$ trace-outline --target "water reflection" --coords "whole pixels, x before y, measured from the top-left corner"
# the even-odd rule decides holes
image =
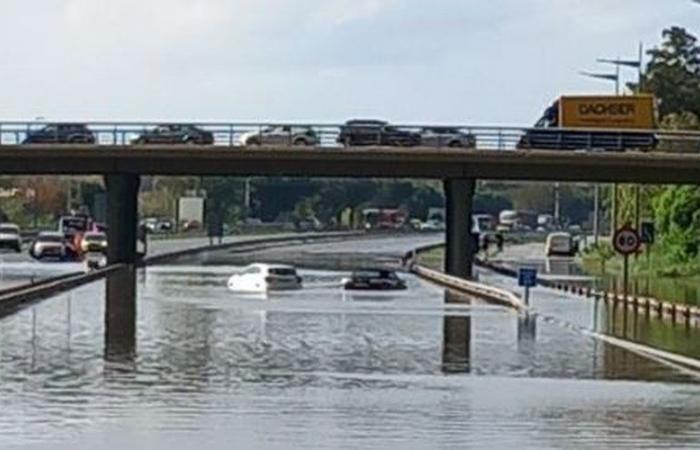
[[[443,319],[442,371],[445,373],[468,373],[470,368],[471,326],[471,315],[457,316],[451,316],[447,313]],[[446,291],[444,295],[445,305],[451,304],[466,305],[471,304],[471,299],[463,295],[450,291]]]

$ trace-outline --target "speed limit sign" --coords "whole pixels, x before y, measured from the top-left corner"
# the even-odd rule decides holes
[[[623,255],[628,255],[636,253],[639,249],[640,245],[640,240],[636,231],[632,228],[628,226],[624,226],[616,231],[613,237],[613,244],[616,251]]]

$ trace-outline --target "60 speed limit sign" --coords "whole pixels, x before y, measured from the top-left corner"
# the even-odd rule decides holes
[[[636,253],[639,249],[640,245],[640,240],[636,231],[630,227],[626,226],[621,228],[616,231],[613,237],[613,244],[616,251],[623,255],[628,255]]]

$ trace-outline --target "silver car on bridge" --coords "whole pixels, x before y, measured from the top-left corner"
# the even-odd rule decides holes
[[[311,127],[305,126],[299,126],[281,125],[279,126],[269,126],[257,131],[253,131],[242,134],[239,139],[239,143],[246,146],[255,145],[284,145],[307,146],[315,146],[319,144],[316,132]]]
[[[421,139],[421,145],[429,147],[441,147],[464,148],[476,148],[476,138],[473,134],[462,132],[459,128],[449,127],[425,127],[420,131]]]

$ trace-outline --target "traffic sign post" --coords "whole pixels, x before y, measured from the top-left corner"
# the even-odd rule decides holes
[[[537,273],[536,269],[528,268],[520,268],[518,274],[518,285],[524,288],[524,301],[526,306],[529,306],[529,293],[530,287],[536,286],[537,282]]]
[[[629,268],[628,263],[629,255],[634,254],[638,251],[641,243],[640,238],[636,230],[635,230],[628,225],[626,225],[615,231],[613,238],[613,245],[616,251],[622,255],[623,255],[623,296],[625,304],[627,303],[628,291]]]

